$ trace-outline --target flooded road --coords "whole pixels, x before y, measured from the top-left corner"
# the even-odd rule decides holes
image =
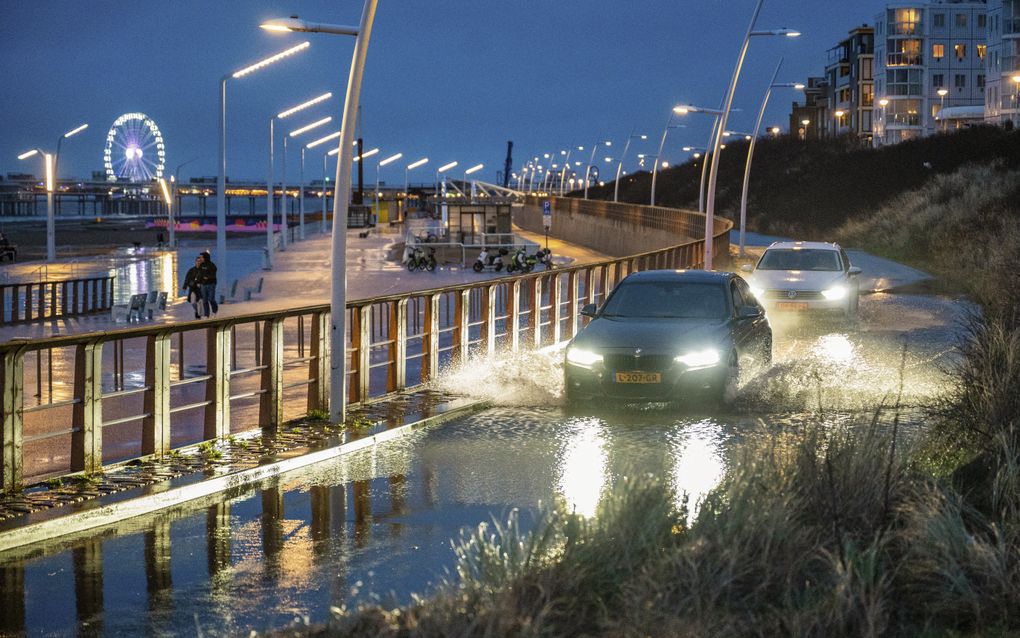
[[[527,354],[508,360],[477,362],[444,379],[444,386],[497,402],[493,409],[231,495],[226,501],[197,502],[171,512],[135,519],[116,530],[4,556],[1,569],[3,622],[0,633],[112,635],[235,635],[299,622],[328,620],[331,610],[369,599],[398,604],[427,591],[455,564],[451,541],[481,523],[504,519],[515,508],[530,526],[546,505],[558,501],[585,514],[593,514],[602,495],[622,476],[643,471],[665,476],[695,504],[722,479],[742,441],[791,431],[810,423],[836,424],[866,417],[879,404],[903,406],[909,431],[919,429],[918,406],[930,400],[944,385],[943,367],[953,361],[955,340],[969,307],[959,300],[930,296],[879,294],[862,297],[859,326],[775,317],[775,363],[769,370],[744,370],[739,400],[732,410],[646,406],[571,412],[562,407],[560,354]]]

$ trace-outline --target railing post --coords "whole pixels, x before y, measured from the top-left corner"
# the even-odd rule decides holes
[[[543,285],[540,277],[534,277],[529,280],[529,287],[531,311],[529,315],[529,321],[531,332],[531,346],[538,349],[542,344],[542,331],[541,322]]]
[[[170,385],[171,337],[169,333],[147,336],[145,367],[145,384],[148,388],[144,395],[144,412],[149,415],[143,419],[142,432],[142,447],[141,451],[143,455],[154,454],[161,457],[170,451],[171,446],[170,409]]]
[[[319,312],[312,315],[311,324],[309,376],[312,380],[308,387],[308,395],[307,410],[328,410],[329,396],[329,385],[328,381],[330,372],[329,349],[330,345],[328,336],[330,325],[329,312]]]
[[[30,322],[32,319],[32,300],[33,284],[30,283],[25,285],[24,312],[23,318],[26,322]]]
[[[609,291],[609,269],[605,266],[600,267],[600,286],[602,297],[603,304],[608,297]]]
[[[261,376],[261,389],[259,422],[262,430],[267,433],[275,432],[283,421],[283,318],[265,320],[263,335],[263,368]]]
[[[6,492],[14,491],[20,487],[23,479],[23,435],[24,351],[20,348],[3,351],[0,361],[0,383],[2,387],[2,428],[0,432],[0,482],[0,488]]]
[[[389,336],[391,340],[390,355],[392,362],[389,368],[393,382],[387,390],[392,391],[403,389],[406,385],[407,342],[408,298],[403,298],[393,303],[390,319],[390,332]]]
[[[70,466],[72,471],[95,472],[102,469],[102,342],[93,341],[76,347],[74,396],[77,400],[73,412],[73,426],[71,460]]]
[[[577,334],[578,328],[579,307],[578,300],[578,270],[571,270],[568,275],[568,290],[567,323],[568,337],[572,338]]]
[[[65,280],[61,284],[60,307],[61,309],[60,316],[67,316],[69,311],[69,282]]]
[[[358,397],[362,403],[370,397],[371,362],[372,343],[371,338],[371,316],[372,304],[367,304],[357,309],[359,317],[359,326],[358,369]]]
[[[586,304],[596,304],[596,290],[595,267],[588,267],[586,270]]]
[[[483,323],[481,324],[482,330],[482,336],[486,354],[491,357],[495,352],[496,346],[496,299],[497,285],[487,285],[482,290],[482,305]]]
[[[521,284],[520,279],[515,278],[508,286],[509,289],[507,297],[507,325],[508,341],[511,352],[518,352],[520,345],[519,333],[520,323],[520,308]]]
[[[17,323],[20,319],[20,285],[15,283],[12,287],[12,300],[11,307],[12,311],[11,316],[11,323]]]
[[[562,281],[558,273],[554,273],[548,278],[552,285],[550,297],[552,309],[551,310],[552,344],[558,344],[561,340],[562,304]]]
[[[423,337],[422,336],[421,383],[425,382],[438,374],[439,360],[440,311],[440,301],[441,295],[437,293],[425,297]]]
[[[223,325],[207,329],[207,359],[207,374],[211,377],[206,383],[206,398],[208,402],[205,413],[203,438],[207,440],[225,438],[230,432],[230,390],[231,360],[230,356],[231,336],[230,326]]]
[[[454,315],[455,313],[454,348],[455,358],[462,363],[467,361],[469,357],[470,339],[470,289],[456,292]]]

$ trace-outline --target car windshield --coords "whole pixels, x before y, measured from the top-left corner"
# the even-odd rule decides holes
[[[764,254],[757,266],[757,270],[786,270],[809,271],[842,271],[842,266],[838,251],[832,250],[810,249],[769,249]]]
[[[692,318],[713,319],[725,317],[728,309],[726,302],[726,287],[716,284],[658,281],[624,283],[616,290],[602,311],[603,317],[656,318]]]

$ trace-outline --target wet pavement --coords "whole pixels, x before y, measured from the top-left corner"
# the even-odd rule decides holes
[[[722,412],[702,407],[635,406],[570,413],[562,405],[561,355],[532,353],[475,361],[443,379],[441,388],[502,404],[492,409],[233,493],[221,501],[196,502],[162,514],[139,517],[116,532],[20,552],[2,562],[4,630],[39,635],[91,634],[234,635],[301,622],[323,622],[336,609],[361,601],[408,602],[413,592],[426,592],[455,564],[451,541],[482,523],[503,519],[515,508],[530,526],[547,503],[562,502],[584,514],[593,514],[602,495],[620,477],[637,471],[665,475],[695,503],[721,479],[743,440],[794,434],[804,425],[867,422],[878,404],[886,404],[881,423],[890,422],[898,407],[908,436],[922,426],[919,408],[944,388],[943,366],[953,361],[961,324],[972,309],[964,300],[948,297],[881,293],[863,296],[858,325],[775,316],[776,362],[768,370],[746,370],[735,408]]]

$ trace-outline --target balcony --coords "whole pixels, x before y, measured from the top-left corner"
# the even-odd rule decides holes
[[[923,35],[923,25],[920,21],[912,22],[893,22],[888,25],[889,29],[887,33],[891,36],[919,36]]]
[[[924,56],[919,53],[888,53],[886,67],[911,66],[922,66],[924,63]]]

